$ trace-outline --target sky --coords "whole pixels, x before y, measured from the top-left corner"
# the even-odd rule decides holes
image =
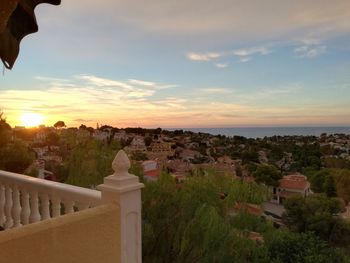
[[[216,127],[293,126],[350,126],[350,1],[346,0],[263,0],[176,0],[150,0],[146,1],[130,0],[62,0],[61,6],[39,5],[36,10],[39,32],[28,36],[22,41],[20,54],[12,71],[6,71],[0,78],[0,108],[11,125],[23,125],[23,114],[33,113],[42,115],[45,125],[52,125],[60,119],[70,126],[105,124],[121,127],[160,127],[165,128]]]

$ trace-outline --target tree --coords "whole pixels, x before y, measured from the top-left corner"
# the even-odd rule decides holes
[[[286,210],[282,217],[284,223],[292,230],[298,232],[304,232],[311,231],[323,239],[328,240],[330,236],[333,227],[336,222],[336,214],[342,211],[342,206],[338,199],[334,198],[329,198],[324,194],[315,194],[305,198],[300,196],[293,196],[285,200],[284,205]]]
[[[66,126],[65,124],[64,121],[57,121],[54,125],[54,126],[56,129],[61,128],[67,127]]]
[[[145,147],[146,145],[147,147],[151,145],[153,140],[150,136],[148,136],[144,138],[145,143]]]
[[[267,263],[265,248],[257,246],[250,240],[246,236],[241,230],[237,229],[228,216],[228,211],[237,202],[251,202],[258,203],[262,201],[263,188],[255,184],[249,184],[239,180],[234,181],[229,177],[221,176],[209,171],[206,176],[196,176],[190,177],[179,187],[171,176],[163,172],[157,182],[147,183],[143,193],[143,262],[150,262],[258,262],[257,258],[264,258]],[[219,193],[226,193],[228,197],[221,199]]]
[[[111,174],[112,172],[111,164],[116,154],[119,149],[119,144],[105,144],[100,141],[90,138],[83,143],[79,143],[74,146],[67,158],[64,164],[64,169],[68,170],[68,176],[65,183],[67,183],[83,187],[93,187],[97,185],[102,183],[104,177]],[[64,140],[61,141],[64,143]]]
[[[143,161],[148,160],[147,154],[145,152],[139,151],[134,151],[133,153],[132,151],[131,159],[135,161]]]
[[[336,262],[340,263],[343,262],[343,258],[339,255],[336,254],[335,250],[330,247],[325,241],[319,239],[318,237],[311,233],[303,233],[301,234],[291,233],[287,231],[274,231],[273,236],[266,240],[266,244],[268,248],[270,260],[273,262],[294,263],[311,263],[316,262],[321,263]]]
[[[31,164],[34,159],[34,153],[30,152],[28,148],[27,148],[25,144],[19,141],[16,141],[15,143],[7,146],[3,149],[0,152],[0,168],[11,172],[19,173],[23,173],[26,168]]]
[[[281,173],[275,166],[266,164],[260,164],[262,165],[258,165],[257,168],[252,174],[255,178],[257,183],[263,183],[267,185],[277,187],[278,185],[278,179],[279,181],[282,177],[282,175]]]
[[[3,117],[3,112],[0,112],[0,148],[5,146],[6,144],[10,142],[11,134],[10,135],[11,130],[11,126],[6,122],[6,118]]]
[[[59,143],[59,139],[60,139],[58,134],[54,132],[49,132],[47,135],[46,139],[46,143],[51,146],[52,145],[58,145]]]
[[[337,195],[345,200],[345,201],[350,202],[350,170],[344,170],[341,170],[336,177],[336,189]]]
[[[325,193],[329,197],[333,197],[337,196],[335,183],[334,176],[329,169],[323,169],[319,171],[311,174],[310,178],[311,188],[314,192],[319,193]]]

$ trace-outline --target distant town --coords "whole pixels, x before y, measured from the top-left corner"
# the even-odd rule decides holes
[[[239,136],[229,137],[204,133],[197,133],[181,130],[170,131],[161,129],[125,128],[121,129],[105,125],[98,125],[94,128],[82,125],[78,128],[66,128],[63,121],[57,121],[53,127],[42,126],[35,128],[15,127],[11,129],[11,141],[20,141],[29,149],[33,157],[28,166],[18,165],[14,167],[17,172],[23,172],[30,175],[51,180],[70,183],[93,188],[108,174],[94,175],[93,169],[98,163],[90,163],[87,156],[81,155],[81,162],[87,161],[87,166],[92,168],[82,177],[95,177],[88,180],[81,179],[71,173],[75,169],[84,169],[80,166],[73,168],[72,156],[76,155],[79,148],[89,150],[91,144],[98,144],[97,148],[124,149],[138,169],[139,173],[144,181],[157,181],[163,171],[169,173],[179,184],[189,176],[196,174],[204,174],[210,171],[245,181],[257,181],[271,186],[271,202],[267,203],[265,209],[275,215],[281,216],[284,210],[280,206],[285,198],[296,193],[306,196],[312,192],[310,188],[310,174],[323,168],[350,169],[350,135],[340,134],[323,134],[319,137],[311,136],[276,136],[259,139],[249,139]],[[260,167],[267,177],[275,172],[280,173],[280,177],[264,179],[258,176]],[[101,171],[110,171],[109,167]],[[349,211],[345,214],[349,217]]]

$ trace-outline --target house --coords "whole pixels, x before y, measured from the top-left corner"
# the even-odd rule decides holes
[[[294,174],[292,175],[287,175],[283,177],[283,178],[279,180],[279,186],[273,188],[273,196],[271,202],[279,204],[283,204],[283,201],[287,198],[294,195],[300,195],[304,197],[308,196],[311,193],[310,188],[310,183],[307,179],[306,176],[299,174]]]
[[[197,156],[200,156],[200,153],[199,152],[188,149],[183,149],[181,153],[180,152],[180,157],[184,160],[190,162],[194,160]]]
[[[192,167],[189,163],[178,159],[174,159],[176,160],[169,160],[165,163],[165,167],[167,168],[170,173],[178,173],[185,174],[190,171],[191,171]]]
[[[148,181],[157,181],[160,174],[160,168],[156,160],[149,160],[142,162],[142,166],[144,174],[144,179]]]
[[[108,130],[104,131],[98,130],[94,130],[93,137],[94,138],[97,140],[105,142],[107,141],[110,135],[110,132]]]
[[[36,133],[35,137],[34,142],[39,143],[43,143],[45,142],[48,135],[47,131],[45,130],[41,130],[37,133]]]
[[[120,131],[114,134],[114,139],[119,141],[123,140],[127,140],[129,138],[125,131],[124,130],[120,130]]]
[[[130,145],[124,148],[129,152],[138,151],[146,151],[146,148],[144,138],[141,136],[135,136],[132,141]]]
[[[232,160],[229,156],[225,155],[224,156],[218,157],[217,160],[218,163],[231,164],[232,164],[233,161]]]
[[[43,146],[45,147],[36,147],[32,148],[34,152],[35,152],[38,159],[42,159],[45,154],[46,156],[47,152],[48,154],[49,148],[48,146]]]
[[[158,142],[153,142],[151,145],[151,151],[154,153],[160,153],[164,152],[168,153],[172,152],[172,145],[174,144],[167,142],[162,142],[156,141]]]

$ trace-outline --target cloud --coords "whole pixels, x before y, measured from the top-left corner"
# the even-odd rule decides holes
[[[69,126],[78,126],[83,123],[93,127],[97,122],[108,124],[118,127],[134,126],[151,127],[206,127],[258,125],[287,125],[305,123],[310,124],[326,120],[332,123],[346,123],[350,114],[350,109],[345,105],[337,105],[330,103],[326,105],[307,105],[299,102],[297,106],[293,103],[284,103],[280,106],[273,105],[259,104],[259,100],[270,98],[278,100],[289,94],[297,93],[295,98],[299,98],[298,87],[294,86],[279,88],[262,89],[258,92],[244,94],[249,100],[242,98],[238,102],[234,102],[234,98],[240,96],[223,88],[216,87],[199,89],[196,97],[183,93],[179,95],[160,97],[149,96],[139,97],[127,97],[128,91],[122,92],[115,92],[108,86],[104,87],[98,86],[85,87],[85,83],[81,83],[77,88],[48,87],[44,90],[0,90],[0,104],[5,106],[4,111],[10,123],[14,125],[24,111],[32,111],[45,115],[47,125],[53,124],[58,120],[63,120]],[[25,103],[20,99],[24,97],[28,99]],[[217,94],[222,96],[211,96]]]
[[[303,45],[305,46],[301,46],[294,49],[294,52],[298,57],[303,58],[312,58],[317,57],[326,52],[327,49],[325,45]]]
[[[237,56],[242,57],[250,56],[255,54],[266,55],[272,52],[266,47],[251,47],[253,48],[239,49],[235,50],[234,49],[233,54]]]
[[[240,57],[239,61],[242,63],[248,62],[253,58],[249,57]]]
[[[197,61],[210,61],[221,57],[222,55],[218,53],[197,53],[191,52],[187,54],[187,58],[190,60]]]
[[[149,87],[155,87],[156,85],[156,83],[155,82],[143,81],[144,80],[129,79],[128,82],[132,84],[144,86]]]
[[[7,115],[11,116],[11,119],[19,120],[20,112],[27,111],[34,111],[50,117],[49,123],[53,122],[57,119],[64,119],[71,125],[77,125],[82,122],[90,122],[91,126],[95,121],[110,119],[115,114],[119,119],[120,115],[137,117],[142,115],[140,109],[151,112],[154,116],[161,107],[166,113],[169,109],[180,108],[183,100],[168,97],[163,100],[155,100],[154,95],[161,89],[176,87],[176,85],[135,79],[123,80],[119,80],[100,77],[92,75],[82,74],[65,79],[60,80],[61,85],[57,85],[57,79],[48,77],[41,77],[37,78],[45,89],[16,90],[17,89],[4,90],[0,90],[0,105],[7,105],[6,109]],[[73,82],[74,88],[70,87]]]
[[[294,49],[294,52],[297,57],[304,58],[312,58],[317,57],[326,52],[327,48],[326,45],[324,45],[320,39],[313,37],[307,36],[309,37],[305,37],[298,40],[297,41],[300,45]]]
[[[266,55],[272,52],[271,49],[266,46],[256,46],[258,47],[254,47],[237,49],[229,51],[211,52],[197,53],[193,52],[187,53],[187,59],[195,61],[208,62],[222,58],[237,57],[239,62],[243,63],[252,60],[253,56],[256,55]],[[218,62],[213,65],[218,68],[224,68],[228,67],[229,63],[225,62]]]
[[[147,1],[129,0],[102,0],[98,2],[91,0],[84,0],[84,8],[76,1],[66,2],[60,14],[56,9],[47,9],[43,12],[44,26],[49,22],[56,24],[65,20],[68,25],[75,24],[84,28],[81,20],[89,18],[93,21],[97,21],[96,17],[103,17],[103,21],[91,25],[95,27],[105,28],[105,23],[113,26],[121,25],[134,31],[171,36],[204,36],[208,39],[212,38],[212,34],[219,36],[224,36],[231,41],[271,39],[292,34],[297,34],[303,31],[325,31],[329,34],[337,34],[350,31],[349,17],[350,13],[350,3],[346,0],[338,0],[334,3],[327,0],[314,0],[308,1],[298,0],[286,2],[282,1],[266,0],[262,4],[261,0],[243,1],[217,0],[214,5],[211,1],[193,0],[186,1],[158,0]],[[271,16],[271,8],[275,13]],[[197,43],[204,38],[198,38]]]
[[[98,4],[92,0],[87,0],[83,10],[89,15],[101,13],[108,17],[112,17],[116,22],[127,24],[137,29],[141,29],[147,32],[155,32],[170,35],[210,35],[214,33],[229,36],[237,40],[243,37],[251,37],[271,39],[271,37],[278,37],[295,33],[303,29],[315,31],[327,27],[339,32],[349,32],[350,3],[346,0],[338,0],[334,3],[327,0],[313,0],[309,1],[297,0],[286,3],[279,1],[267,0],[262,4],[260,0],[245,1],[217,0],[214,5],[211,1],[194,0],[175,2],[171,0],[153,0],[152,4],[135,0],[123,1],[102,0]],[[81,12],[81,6],[73,3],[69,6],[73,5]]]
[[[175,54],[180,54],[186,51],[194,51],[187,54],[188,59],[199,61],[209,61],[218,60],[222,57],[213,57],[205,51],[219,50],[238,45],[245,46],[278,41],[289,41],[311,32],[323,39],[333,39],[350,33],[350,1],[346,0],[314,0],[306,1],[298,0],[285,2],[281,1],[268,0],[261,2],[261,0],[243,1],[217,0],[215,4],[211,1],[192,0],[186,1],[160,0],[145,1],[129,0],[84,0],[84,7],[76,0],[66,2],[58,8],[40,6],[36,11],[40,20],[40,34],[27,42],[32,49],[44,56],[49,55],[52,66],[56,68],[65,64],[71,67],[80,61],[93,65],[97,68],[113,65],[124,66],[124,62],[132,63],[138,63],[142,57],[150,58],[154,51],[166,52],[162,47],[167,47]],[[245,61],[248,59],[238,59],[238,61]],[[51,52],[57,49],[61,52]]]
[[[133,87],[130,85],[124,82],[113,80],[105,78],[101,78],[93,75],[79,75],[75,77],[78,79],[85,80],[90,84],[100,87],[112,87],[119,88],[127,90],[133,90]]]
[[[207,94],[228,94],[232,93],[232,90],[223,88],[203,88],[198,90],[200,91]]]
[[[218,63],[214,65],[218,68],[224,68],[228,67],[229,63]]]
[[[76,119],[73,121],[77,122],[88,123],[86,122],[91,122],[94,120],[88,119],[84,119],[78,118],[80,119]]]
[[[252,60],[253,56],[255,55],[259,55],[261,56],[269,54],[272,52],[270,48],[263,46],[258,46],[260,47],[245,48],[237,49],[231,52],[233,55],[238,57],[239,58],[239,62],[244,63]]]

